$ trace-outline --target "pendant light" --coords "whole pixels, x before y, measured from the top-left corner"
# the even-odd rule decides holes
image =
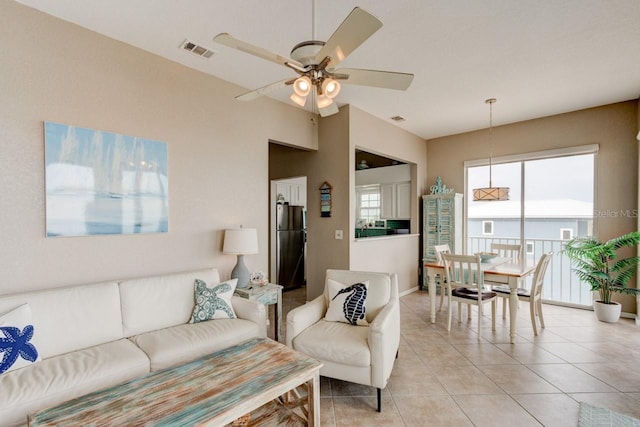
[[[491,98],[484,101],[490,106],[490,116],[489,139],[490,146],[489,153],[489,186],[487,187],[473,189],[473,201],[502,201],[509,200],[509,187],[493,187],[492,184],[492,114],[492,105],[497,101],[495,98]]]

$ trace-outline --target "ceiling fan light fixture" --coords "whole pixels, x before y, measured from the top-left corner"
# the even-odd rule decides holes
[[[324,108],[329,106],[333,103],[332,99],[327,96],[323,94],[324,95],[318,95],[317,100],[317,106],[319,109]]]
[[[296,93],[295,92],[291,94],[290,99],[295,103],[301,107],[304,107],[306,103],[306,96],[300,96]]]
[[[301,76],[294,81],[293,87],[294,91],[298,96],[303,97],[307,96],[311,90],[312,84],[310,78],[306,76]]]
[[[332,78],[326,78],[322,84],[322,93],[332,100],[335,97],[339,94],[341,88],[340,83],[336,80]]]

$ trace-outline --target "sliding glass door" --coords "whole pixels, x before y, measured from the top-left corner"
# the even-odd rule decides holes
[[[546,276],[543,299],[569,305],[587,306],[592,304],[589,288],[580,282],[572,271],[570,263],[561,251],[565,243],[573,237],[594,235],[594,209],[595,157],[598,146],[587,146],[575,153],[565,150],[554,153],[534,153],[494,164],[492,168],[493,186],[510,187],[510,201],[474,202],[471,196],[473,188],[488,186],[488,165],[466,164],[467,205],[466,252],[490,251],[492,243],[511,243],[522,244],[525,257],[537,260],[543,253],[554,252],[553,260]]]

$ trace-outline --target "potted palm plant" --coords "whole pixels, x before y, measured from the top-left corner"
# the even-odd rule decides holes
[[[612,293],[616,292],[624,294],[640,294],[640,289],[627,287],[627,283],[636,272],[640,257],[636,256],[620,259],[617,252],[621,248],[637,246],[640,242],[640,232],[636,231],[614,238],[604,243],[593,237],[580,237],[570,240],[563,250],[574,266],[573,270],[581,281],[585,282],[591,286],[591,290],[599,292],[600,299],[594,302],[594,310],[599,321],[607,322],[617,322],[621,313],[621,304],[611,301]]]

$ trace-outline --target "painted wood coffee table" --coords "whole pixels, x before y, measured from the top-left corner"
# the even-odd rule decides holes
[[[135,380],[81,397],[38,412],[28,417],[30,426],[176,426],[221,426],[231,422],[259,407],[290,392],[300,385],[307,384],[306,407],[304,411],[309,426],[319,426],[319,371],[323,364],[270,339],[252,339],[242,344],[218,352],[184,365],[156,372]]]

